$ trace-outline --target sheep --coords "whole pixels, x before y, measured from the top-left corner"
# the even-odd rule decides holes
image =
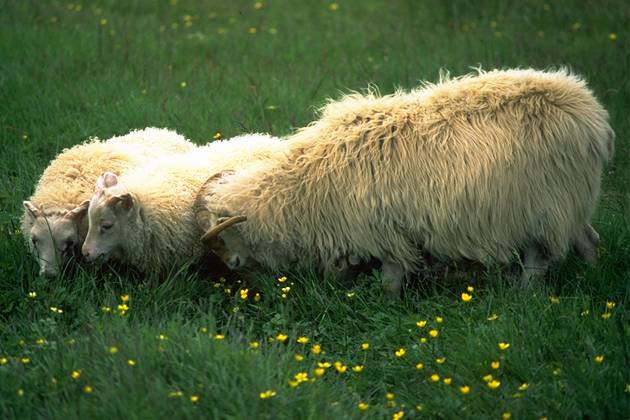
[[[545,72],[528,69],[484,71],[428,85],[407,93],[401,91],[385,96],[352,94],[323,107],[321,118],[288,138],[288,152],[271,161],[253,163],[240,170],[214,174],[204,185],[196,202],[201,226],[210,226],[202,238],[231,269],[245,268],[251,260],[273,270],[317,266],[327,272],[349,256],[366,260],[372,257],[382,260],[381,281],[387,295],[399,296],[402,279],[421,264],[420,249],[441,258],[510,263],[522,253],[522,281],[527,284],[533,276],[545,274],[548,264],[563,257],[572,245],[590,260],[596,261],[598,236],[589,223],[599,194],[602,167],[614,153],[614,133],[608,122],[608,115],[581,78],[563,70]]]
[[[209,175],[226,167],[237,168],[252,159],[266,160],[283,152],[285,143],[278,138],[260,134],[250,134],[228,140],[213,142],[188,153],[156,160],[145,166],[137,168],[118,177],[110,173],[105,173],[98,179],[96,191],[91,200],[88,212],[89,228],[82,250],[84,257],[89,261],[114,259],[147,274],[161,274],[178,265],[199,260],[205,254],[199,238],[203,232],[198,229],[193,211],[193,204],[199,188]]]
[[[104,141],[94,138],[84,143],[62,151],[44,171],[30,199],[23,202],[24,210],[21,227],[28,248],[38,262],[40,275],[51,277],[57,276],[62,265],[72,253],[81,247],[87,231],[87,222],[84,218],[95,181],[106,170],[120,173],[154,158],[167,154],[180,153],[192,150],[195,146],[179,134],[165,129],[146,128]]]

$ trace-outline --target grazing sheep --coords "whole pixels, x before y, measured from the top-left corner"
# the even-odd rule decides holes
[[[86,213],[88,201],[94,191],[94,183],[103,172],[108,170],[119,174],[133,167],[144,163],[151,159],[167,154],[180,153],[192,150],[195,146],[179,134],[165,129],[148,128],[104,141],[94,139],[63,151],[51,162],[42,175],[30,200],[23,202],[25,209],[22,219],[22,232],[31,252],[38,261],[41,275],[52,277],[57,275],[62,265],[70,254],[81,247],[87,231],[87,221],[83,217]]]
[[[565,71],[496,70],[428,84],[414,91],[383,96],[353,94],[324,106],[321,118],[288,138],[289,150],[274,161],[253,163],[242,169],[212,176],[202,189],[196,206],[206,209],[199,224],[213,227],[202,237],[231,268],[241,268],[251,259],[277,271],[292,266],[318,266],[328,271],[349,256],[366,260],[374,256],[383,262],[382,284],[389,294],[398,296],[402,277],[420,265],[420,249],[439,257],[508,263],[523,252],[524,280],[544,273],[550,261],[563,257],[572,245],[595,261],[597,234],[589,225],[599,192],[602,167],[612,156],[614,135],[606,112],[580,78]]]
[[[114,258],[147,273],[163,273],[175,266],[198,259],[204,254],[199,238],[202,233],[197,226],[193,211],[193,204],[200,187],[212,173],[228,168],[238,168],[248,161],[255,159],[269,159],[284,150],[285,141],[266,135],[254,134],[211,143],[192,152],[156,160],[147,165],[128,172],[119,177],[108,172],[99,178],[96,191],[91,200],[88,212],[89,230],[82,248],[83,255],[89,260]]]

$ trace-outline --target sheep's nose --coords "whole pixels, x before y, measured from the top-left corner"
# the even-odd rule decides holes
[[[84,245],[82,248],[82,253],[84,257],[88,260],[92,260],[93,259],[94,251]]]

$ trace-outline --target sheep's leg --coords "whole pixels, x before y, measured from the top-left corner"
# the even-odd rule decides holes
[[[537,277],[543,277],[546,273],[549,266],[549,260],[540,252],[539,248],[534,245],[532,245],[525,250],[523,261],[523,272],[521,276],[521,285],[526,288],[531,287],[532,278]]]
[[[400,299],[402,280],[405,274],[401,266],[395,263],[383,260],[381,281],[384,292],[389,297],[395,299]]]
[[[574,248],[581,257],[590,264],[596,265],[598,258],[599,235],[591,225],[586,225],[581,233],[574,240],[572,244]]]

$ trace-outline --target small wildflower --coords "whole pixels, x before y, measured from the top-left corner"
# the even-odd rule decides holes
[[[300,362],[304,360],[304,356],[300,354],[295,354],[294,359],[296,360],[294,361]]]
[[[272,390],[267,390],[265,391],[260,393],[259,395],[260,399],[268,399],[273,397],[276,395],[276,391]]]
[[[248,33],[252,35],[257,33],[257,28],[255,27],[251,27],[249,28],[248,29]]]
[[[338,373],[345,373],[347,370],[347,366],[340,362],[335,362],[334,366]]]
[[[418,370],[422,370],[424,366],[422,362],[420,362],[416,364],[415,367]]]
[[[493,314],[486,319],[489,321],[494,321],[498,319],[498,315],[497,314]]]
[[[111,308],[108,306],[104,306],[101,308],[102,312],[107,313],[111,312]]]
[[[283,343],[287,340],[288,336],[282,333],[280,333],[276,336],[276,340],[281,343]]]
[[[440,357],[436,359],[436,363],[441,364],[443,364],[446,360],[446,358],[444,357]]]
[[[472,298],[472,295],[464,292],[462,293],[461,294],[461,300],[465,302],[469,302]]]
[[[321,345],[317,344],[316,344],[312,346],[311,351],[312,353],[317,355],[321,353]]]
[[[308,337],[302,336],[295,340],[300,344],[307,344],[309,341]]]
[[[557,296],[550,296],[549,299],[550,303],[553,304],[557,304],[561,301],[560,300]]]
[[[109,347],[109,352],[110,354],[114,354],[118,353],[118,348],[116,346],[113,346]]]
[[[402,410],[392,414],[392,420],[399,420],[403,418],[404,416],[404,410],[403,412]]]
[[[160,334],[156,337],[161,341],[169,340],[167,336],[163,334]]]
[[[505,350],[509,348],[510,346],[511,345],[507,342],[499,342],[498,344],[498,348],[501,350]]]
[[[216,334],[214,337],[215,340],[219,341],[224,339],[225,337],[225,335],[223,334]]]
[[[260,345],[261,344],[257,341],[251,341],[249,344],[249,348],[252,349],[258,349]]]
[[[332,366],[330,362],[318,362],[318,367],[326,369],[331,367]]]
[[[489,382],[493,380],[493,376],[490,374],[488,374],[484,376],[483,379],[485,382]]]
[[[616,33],[612,32],[608,34],[608,39],[611,41],[616,41],[618,37]]]
[[[610,318],[611,317],[611,313],[609,312],[604,312],[606,313],[602,313],[601,318],[602,316],[602,319],[606,320]]]
[[[492,389],[497,389],[501,384],[501,382],[495,379],[493,379],[487,383],[488,387]]]
[[[459,387],[460,392],[465,395],[470,393],[470,387],[466,385]]]
[[[283,277],[280,277],[276,280],[280,283],[283,283],[287,281],[287,277],[285,276],[281,276]]]
[[[186,81],[182,81],[181,83],[180,81],[180,86],[181,88],[185,88],[187,87],[187,83]]]
[[[254,297],[254,301],[257,302],[259,302],[261,300],[261,296],[260,293],[256,293]]]
[[[353,298],[355,296],[355,292],[349,292],[347,293],[346,294],[348,298]]]
[[[330,11],[337,11],[339,9],[339,5],[336,3],[330,3],[328,7]]]
[[[420,320],[416,322],[417,327],[422,328],[424,328],[426,326],[427,322],[426,320]]]
[[[452,378],[448,377],[447,377],[443,379],[444,384],[449,385],[452,383]]]
[[[314,372],[317,377],[320,377],[324,375],[326,370],[323,368],[316,368]]]
[[[169,398],[178,398],[183,396],[183,392],[181,391],[170,391],[168,395]]]
[[[395,396],[395,394],[390,392],[389,392],[387,393],[386,394],[386,398],[389,402],[390,401],[394,400]]]
[[[100,26],[104,27],[105,26],[108,24],[108,20],[104,18],[101,18],[99,22]]]
[[[135,366],[137,362],[133,359],[128,359],[127,362],[128,365],[131,366]]]
[[[254,9],[258,10],[262,9],[264,5],[263,2],[258,1],[254,3]]]
[[[248,289],[242,289],[239,291],[240,297],[242,300],[246,300],[248,297]]]
[[[71,378],[75,380],[79,379],[81,375],[81,370],[75,370],[71,372]]]
[[[499,369],[500,365],[500,361],[492,361],[491,364],[491,368],[495,370],[498,369]]]
[[[403,348],[399,348],[395,353],[395,355],[397,358],[401,358],[405,356],[406,352],[407,351]]]
[[[630,384],[626,384],[625,389],[625,393],[630,393]]]
[[[55,313],[60,314],[64,313],[62,312],[64,311],[60,308],[56,307],[52,306],[54,307],[50,307],[50,310]]]
[[[35,299],[37,297],[37,293],[34,291],[28,293],[28,297],[31,299]]]
[[[208,333],[208,328],[206,327],[201,327],[199,330],[200,332],[205,334]]]
[[[510,420],[512,416],[511,413],[506,411],[502,413],[502,420]]]
[[[124,303],[125,303],[129,302],[130,298],[131,297],[127,294],[120,296],[120,300]]]
[[[20,389],[17,390],[17,393],[19,397],[23,397],[24,395],[24,390],[20,388]]]
[[[613,301],[607,301],[606,304],[606,308],[609,309],[614,309],[616,305],[617,304]]]
[[[426,343],[427,342],[427,338],[425,337],[421,337],[419,341],[422,343]]]
[[[528,389],[529,388],[529,384],[527,383],[522,383],[518,388],[519,391],[524,391]]]
[[[556,376],[560,375],[562,371],[561,368],[557,368],[552,371],[552,373],[555,377]]]
[[[444,319],[442,316],[436,316],[435,321],[436,319],[436,323],[441,324],[439,323],[443,323]]]
[[[129,309],[128,305],[127,305],[123,303],[118,305],[117,308],[119,315],[122,316],[126,314],[126,313]]]
[[[88,385],[85,385],[83,389],[84,392],[88,394],[89,394],[93,393],[93,389],[92,386]]]
[[[197,395],[191,395],[190,398],[191,403],[195,404],[196,403],[199,401],[199,396]]]
[[[0,366],[5,365],[9,362],[8,358],[6,357],[0,357]]]
[[[474,291],[474,287],[469,285],[468,287],[467,285],[467,290],[470,294],[471,293]]]
[[[439,334],[439,331],[435,329],[433,329],[429,331],[429,335],[433,338],[437,338]]]
[[[46,342],[46,340],[42,338],[36,340],[36,344],[41,346],[45,344]]]
[[[357,406],[360,411],[365,411],[369,408],[369,404],[364,402],[359,402]]]
[[[594,359],[596,363],[600,364],[603,363],[605,357],[603,356],[605,355],[596,355]]]
[[[213,139],[218,140],[222,138],[222,134],[220,132],[217,132],[213,135]]]
[[[356,373],[359,373],[363,371],[364,369],[364,365],[356,365],[352,367],[352,371]]]
[[[361,349],[364,350],[368,350],[370,348],[370,344],[366,342],[365,342],[361,344]]]
[[[26,357],[22,357],[20,360],[21,363],[24,364],[29,364],[31,360],[30,358]]]
[[[435,373],[430,376],[430,380],[433,382],[439,382],[440,378],[440,376],[436,373]]]
[[[583,310],[580,314],[583,317],[588,316],[590,312],[588,309]]]
[[[296,381],[299,383],[308,381],[308,373],[306,372],[298,372],[294,377],[295,381]]]

